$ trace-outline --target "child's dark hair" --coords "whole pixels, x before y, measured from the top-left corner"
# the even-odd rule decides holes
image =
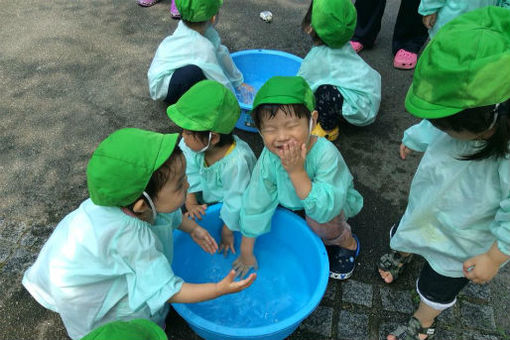
[[[263,104],[256,107],[256,109],[252,111],[251,115],[257,129],[261,129],[263,119],[270,119],[274,118],[279,110],[283,111],[287,116],[296,116],[297,118],[301,118],[305,117],[308,121],[311,117],[311,113],[309,109],[303,104]]]
[[[305,16],[302,21],[301,26],[302,30],[310,36],[312,40],[315,45],[326,45],[313,29],[312,29],[310,33],[308,33],[308,29],[311,28],[312,10],[313,4],[313,0],[312,0]]]
[[[467,109],[451,116],[435,119],[428,119],[436,128],[444,131],[449,130],[457,132],[467,131],[473,133],[482,133],[490,128],[496,113],[496,119],[494,123],[494,133],[488,138],[484,142],[478,151],[470,155],[462,155],[459,159],[466,160],[481,160],[493,157],[499,158],[508,156],[510,153],[509,145],[510,139],[510,100],[507,100],[496,109],[496,105],[492,105]]]
[[[195,30],[200,30],[204,28],[204,27],[209,21],[192,22],[187,20],[181,19],[184,24],[189,28]]]
[[[219,141],[215,146],[219,147],[227,145],[231,145],[234,141],[233,135],[232,132],[228,134],[225,134],[217,133],[220,137]],[[206,144],[208,141],[209,135],[209,131],[189,131],[193,136],[195,138]]]
[[[183,162],[184,158],[182,151],[179,147],[175,147],[172,153],[168,159],[153,173],[145,189],[145,191],[153,201],[170,177],[176,175],[175,167],[178,162]],[[142,199],[149,205],[145,196],[141,195],[133,203],[127,206],[129,210],[133,211],[134,204],[140,199]]]

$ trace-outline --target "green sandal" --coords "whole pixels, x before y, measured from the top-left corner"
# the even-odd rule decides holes
[[[426,340],[430,340],[434,339],[435,334],[436,322],[435,322],[429,327],[422,327],[419,321],[413,316],[409,321],[407,326],[400,326],[393,332],[389,334],[395,336],[399,340],[419,340],[419,334],[423,334],[427,336]]]
[[[401,273],[404,269],[405,265],[409,263],[412,259],[413,255],[411,254],[407,256],[403,256],[398,252],[392,250],[390,253],[385,254],[379,259],[378,268],[384,271],[388,272],[392,275],[393,279],[390,283],[396,280]]]

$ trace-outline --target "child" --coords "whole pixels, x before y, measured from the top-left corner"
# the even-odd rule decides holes
[[[411,258],[410,252],[424,256],[426,262],[417,282],[417,290],[421,299],[420,306],[407,325],[392,332],[389,339],[433,339],[436,318],[443,310],[454,305],[459,291],[470,281],[481,285],[490,281],[510,256],[510,66],[510,16],[507,10],[495,7],[486,7],[459,17],[444,27],[424,50],[416,68],[413,81],[406,98],[406,108],[412,114],[425,120],[406,130],[400,152],[403,159],[413,150],[425,152],[411,184],[408,206],[397,230],[393,230],[390,246],[394,251],[381,257],[379,265],[381,276],[387,284],[396,279]]]
[[[252,267],[258,267],[253,252],[256,237],[270,230],[272,216],[278,204],[295,211],[304,210],[308,224],[327,246],[330,260],[330,277],[337,279],[347,279],[352,275],[360,247],[357,237],[352,234],[346,219],[357,214],[361,209],[363,202],[361,195],[353,188],[353,179],[338,149],[330,142],[325,139],[312,136],[311,132],[317,120],[313,93],[303,77],[273,77],[264,84],[256,95],[253,106],[252,117],[263,139],[265,147],[257,162],[249,185],[243,196],[241,215],[241,231],[243,235],[241,247],[241,255],[234,263],[234,267],[242,277]]]
[[[423,15],[423,23],[428,30],[429,28],[429,35],[431,39],[438,31],[441,27],[453,19],[462,14],[486,6],[498,6],[510,8],[510,0],[430,0],[421,0],[420,5],[418,10],[421,15]]]
[[[217,32],[213,27],[217,20],[218,13],[222,0],[175,0],[182,19],[174,33],[163,40],[157,50],[148,72],[148,78],[150,94],[153,100],[163,100],[172,105],[193,85],[201,80],[208,79],[216,80],[233,92],[237,89],[241,90],[243,83],[243,76],[232,61],[228,49],[223,45]]]
[[[338,136],[338,125],[341,117],[353,125],[364,126],[373,123],[378,112],[381,98],[381,76],[367,64],[363,60],[352,48],[349,41],[353,34],[356,23],[356,12],[351,0],[312,0],[309,9],[302,22],[303,30],[311,36],[314,45],[303,61],[298,74],[304,78],[315,93],[318,115],[318,123],[313,132],[316,135],[325,137],[334,142]]]
[[[102,324],[117,320],[129,320],[139,318],[149,319],[163,326],[169,308],[167,302],[192,303],[239,291],[249,286],[255,280],[253,276],[243,281],[233,282],[235,271],[230,273],[219,283],[197,284],[186,283],[174,274],[171,267],[173,252],[172,230],[177,227],[186,232],[206,251],[212,254],[217,250],[217,244],[207,231],[189,219],[181,219],[180,207],[183,203],[188,186],[185,174],[185,160],[179,148],[174,150],[178,134],[162,134],[136,129],[122,129],[113,133],[100,144],[92,156],[87,169],[87,181],[90,197],[60,222],[42,249],[36,261],[24,274],[23,284],[36,300],[45,307],[60,314],[69,336],[74,339],[79,339]]]
[[[190,216],[201,219],[208,204],[223,201],[220,216],[224,223],[221,234],[220,250],[226,255],[230,249],[235,254],[233,231],[240,231],[240,225],[239,218],[242,194],[245,190],[249,182],[256,158],[248,144],[232,134],[236,122],[240,115],[240,108],[235,96],[220,83],[210,80],[205,80],[196,84],[178,100],[176,104],[170,106],[167,111],[168,116],[183,130],[183,138],[179,145],[184,152],[187,161],[186,172],[190,185],[186,199],[186,208]]]

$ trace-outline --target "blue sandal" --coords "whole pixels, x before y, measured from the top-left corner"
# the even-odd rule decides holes
[[[341,280],[345,280],[351,277],[354,271],[356,265],[355,260],[358,256],[360,252],[360,243],[356,235],[352,234],[357,244],[356,250],[351,250],[339,247],[340,246],[327,246],[328,255],[330,263],[330,278]]]

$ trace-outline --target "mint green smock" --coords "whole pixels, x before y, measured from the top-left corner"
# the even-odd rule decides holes
[[[268,150],[264,148],[254,168],[251,180],[243,197],[243,203],[241,211],[241,233],[247,237],[256,237],[271,230],[271,220],[275,210],[279,204],[291,210],[305,210],[306,215],[320,223],[326,223],[344,211],[346,219],[355,215],[361,210],[363,203],[363,198],[353,187],[353,178],[342,156],[334,144],[324,138],[319,137],[308,153],[305,160],[305,169],[312,183],[312,189],[306,198],[302,200],[298,197],[286,170],[282,166],[280,158]]]
[[[181,289],[184,280],[174,275],[171,266],[173,255],[172,231],[181,224],[182,212],[178,211],[167,214],[159,214],[154,225],[128,215],[117,207],[97,206],[88,198],[77,209],[66,216],[58,225],[43,247],[34,264],[25,272],[22,283],[34,298],[43,306],[60,314],[69,336],[73,339],[79,339],[97,327],[110,321],[143,318],[151,320],[163,326],[169,306],[166,302]]]
[[[236,136],[233,137],[236,143],[235,147],[229,154],[210,166],[206,167],[204,163],[204,153],[198,153],[194,152],[186,146],[182,139],[179,146],[182,149],[187,161],[186,172],[190,186],[188,190],[191,193],[202,192],[202,197],[205,203],[223,202],[220,212],[220,217],[228,228],[233,231],[240,231],[240,213],[242,200],[242,196],[250,181],[251,175],[256,162],[256,157],[248,144]]]
[[[411,184],[408,205],[397,230],[390,243],[391,249],[418,254],[424,257],[435,271],[442,275],[450,277],[463,277],[463,261],[486,252],[496,241],[500,251],[510,256],[510,158],[492,158],[479,161],[467,161],[459,160],[459,156],[472,154],[481,143],[480,141],[463,141],[455,139],[434,127],[424,119],[421,123],[406,130],[403,141],[406,146],[417,151],[425,151]]]
[[[236,88],[240,86],[243,82],[243,76],[233,62],[228,49],[222,44],[218,33],[211,25],[206,31],[204,36],[189,28],[182,21],[181,20],[173,34],[165,38],[159,46],[148,71],[148,79],[150,95],[154,100],[166,98],[171,77],[176,69],[188,65],[197,65],[203,72],[207,79],[214,80],[222,84],[234,93]]]
[[[344,98],[341,115],[350,123],[354,125],[361,126],[369,125],[374,122],[379,109],[381,98],[381,77],[377,71],[372,68],[354,51],[349,42],[342,47],[334,49],[324,45],[320,46],[314,46],[308,53],[303,61],[299,70],[298,75],[304,77],[314,93],[320,85],[331,85],[335,86]]]
[[[486,6],[498,6],[510,8],[510,0],[421,0],[418,11],[422,16],[430,15],[437,12],[436,24],[428,31],[431,39],[438,31],[441,27],[461,14]]]

